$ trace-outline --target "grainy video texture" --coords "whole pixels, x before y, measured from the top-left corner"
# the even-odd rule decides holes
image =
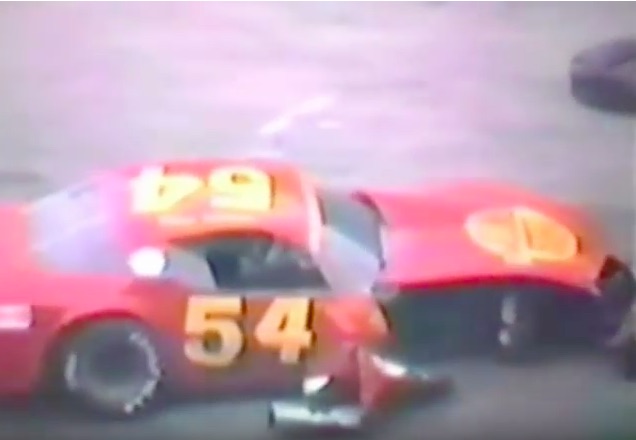
[[[636,7],[630,2],[455,3],[451,2],[140,3],[5,3],[0,4],[0,102],[1,194],[8,201],[36,198],[102,168],[161,159],[254,155],[286,158],[327,180],[343,184],[399,187],[462,178],[488,178],[518,183],[582,207],[599,216],[621,258],[631,261],[636,250],[634,228],[636,141],[634,115],[601,110],[574,98],[569,77],[572,59],[583,50],[617,39],[636,38]],[[452,398],[403,417],[378,436],[437,439],[476,438],[601,438],[634,436],[636,400],[633,387],[620,380],[604,358],[583,354],[551,361],[548,365],[507,368],[476,360],[447,367],[458,391]],[[186,404],[136,421],[96,421],[48,409],[8,410],[0,418],[0,438],[59,439],[142,439],[277,438],[266,429],[266,401],[236,402]],[[636,62],[622,60],[618,78],[630,80]]]

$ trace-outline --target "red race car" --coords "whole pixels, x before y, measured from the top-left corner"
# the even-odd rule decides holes
[[[133,414],[155,400],[163,389],[199,393],[278,392],[296,387],[314,371],[332,378],[351,377],[330,361],[340,357],[345,339],[349,352],[364,353],[366,361],[354,360],[355,377],[386,371],[386,366],[408,364],[401,352],[414,347],[431,361],[437,354],[485,341],[507,359],[522,359],[545,341],[630,333],[618,332],[632,303],[633,283],[630,271],[607,250],[595,230],[576,212],[530,193],[506,186],[472,183],[400,193],[374,190],[346,191],[318,183],[290,165],[272,160],[219,160],[159,163],[112,170],[26,205],[2,207],[3,290],[0,303],[0,346],[7,355],[0,365],[0,393],[7,395],[31,393],[50,386],[96,410],[112,414]],[[621,338],[620,347],[631,346],[632,336]],[[369,391],[364,386],[357,395],[364,402]],[[630,354],[626,367],[636,363]],[[426,375],[410,375],[417,382]]]

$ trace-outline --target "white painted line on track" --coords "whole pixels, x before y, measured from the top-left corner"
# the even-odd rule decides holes
[[[336,103],[337,99],[336,95],[332,93],[326,93],[311,97],[301,102],[297,105],[291,107],[282,112],[278,115],[262,125],[258,130],[258,135],[262,137],[267,137],[279,135],[290,128],[299,117],[316,115],[330,108]],[[329,121],[333,126],[335,121]]]
[[[259,143],[253,147],[242,153],[242,155],[248,154],[251,157],[284,158],[286,154],[285,150],[280,147],[281,136],[291,129],[296,122],[301,118],[319,115],[334,106],[337,101],[337,95],[334,93],[322,93],[310,97],[286,109],[259,127],[256,132],[258,139],[272,141],[265,144]],[[340,122],[331,118],[326,118],[316,121],[316,126],[320,129],[334,130],[340,127]]]

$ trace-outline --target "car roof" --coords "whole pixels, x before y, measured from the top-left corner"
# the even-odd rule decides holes
[[[264,232],[310,250],[315,250],[318,244],[318,235],[321,221],[319,208],[312,179],[293,165],[282,161],[259,159],[207,159],[202,160],[153,162],[120,168],[104,173],[105,189],[116,224],[123,234],[127,247],[150,246],[159,246],[174,242],[192,240],[205,236],[249,230]],[[220,175],[222,184],[232,181],[230,190],[238,184],[241,188],[239,192],[248,197],[241,197],[241,209],[236,209],[228,206],[228,200],[232,201],[232,194],[223,194],[221,199],[216,185],[210,182]],[[262,193],[255,198],[250,191],[244,192],[245,186],[240,186],[257,178],[266,178],[271,191],[268,206],[263,205]],[[144,196],[149,190],[161,209],[146,203],[139,209],[139,200],[145,202]],[[168,176],[175,178],[158,190],[158,179],[165,183]],[[184,187],[198,181],[198,187],[189,192]],[[252,209],[253,201],[257,206]]]

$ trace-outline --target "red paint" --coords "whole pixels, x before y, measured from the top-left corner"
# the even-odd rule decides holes
[[[592,294],[594,281],[608,252],[595,229],[576,211],[533,194],[503,185],[475,183],[461,183],[445,187],[404,192],[366,191],[362,193],[378,206],[387,224],[387,266],[381,281],[403,284],[451,283],[461,281],[525,276],[536,277],[582,288]],[[0,255],[4,264],[0,267],[3,284],[0,294],[0,304],[31,304],[35,311],[35,324],[31,330],[17,333],[0,333],[0,348],[4,361],[0,363],[0,393],[28,393],[34,390],[51,359],[46,357],[64,330],[79,323],[91,322],[107,316],[129,316],[141,320],[167,341],[166,350],[174,349],[172,361],[167,367],[171,380],[183,389],[196,390],[209,387],[217,391],[260,383],[266,379],[275,386],[277,377],[284,383],[288,371],[262,354],[250,353],[240,369],[215,373],[191,365],[182,354],[186,300],[190,292],[175,285],[135,281],[128,277],[82,274],[62,274],[49,272],[33,258],[24,207],[5,206],[0,208]],[[287,192],[283,203],[271,214],[252,217],[244,223],[220,222],[211,227],[175,230],[161,229],[152,219],[132,217],[128,211],[126,184],[141,168],[135,167],[105,173],[101,178],[100,190],[120,237],[122,250],[132,250],[141,245],[163,246],[166,242],[247,227],[257,227],[282,239],[307,247],[310,233],[309,219],[312,193],[303,192],[304,177],[291,167],[273,162],[257,161],[256,165],[275,174]],[[475,245],[463,230],[466,217],[478,210],[503,206],[527,206],[553,217],[574,232],[581,241],[581,253],[568,263],[512,266]],[[378,310],[374,299],[351,299],[345,294],[340,299],[316,300],[319,310],[314,326],[320,335],[319,349],[313,361],[319,364],[332,357],[344,343],[354,346],[369,346],[386,341],[390,336],[371,319]],[[169,163],[169,169],[201,174],[212,167],[233,161],[218,161]],[[279,370],[263,368],[261,362]]]

